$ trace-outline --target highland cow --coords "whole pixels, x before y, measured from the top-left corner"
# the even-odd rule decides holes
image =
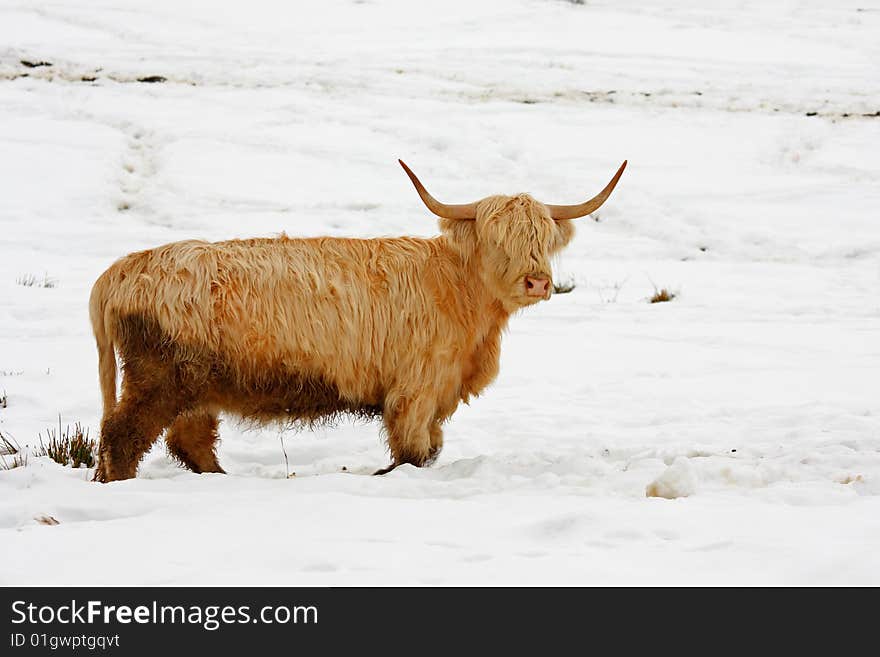
[[[490,197],[470,204],[446,205],[433,198],[405,164],[401,163],[426,206],[440,218],[441,235],[427,240],[410,237],[366,239],[281,237],[220,242],[182,241],[122,257],[97,279],[90,297],[90,316],[98,348],[100,384],[104,406],[96,480],[106,482],[134,477],[139,461],[163,431],[170,454],[194,472],[223,472],[216,455],[220,411],[259,422],[286,421],[304,426],[343,414],[382,418],[393,462],[379,474],[400,464],[429,465],[442,448],[442,425],[460,404],[479,394],[498,375],[501,334],[512,312],[550,297],[552,289],[550,258],[570,241],[575,231],[571,220],[594,212],[604,203],[621,177],[626,161],[599,195],[577,206],[544,205],[526,194]],[[117,353],[122,365],[121,395],[117,402]]]

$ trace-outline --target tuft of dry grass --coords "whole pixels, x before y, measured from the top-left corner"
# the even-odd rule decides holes
[[[28,457],[27,452],[22,450],[17,441],[10,435],[5,435],[0,431],[0,470],[11,470],[15,468],[26,466]]]
[[[17,443],[11,436],[7,437],[2,433],[0,433],[0,456],[7,455],[13,455],[20,451],[20,449]]]
[[[95,466],[97,451],[97,444],[95,440],[89,438],[89,428],[83,428],[78,421],[72,431],[69,424],[62,433],[60,414],[57,433],[54,429],[47,430],[47,438],[48,444],[44,444],[42,436],[40,434],[40,448],[35,452],[36,456],[48,456],[56,462],[64,466],[69,465],[75,468],[83,467],[90,468]]]
[[[27,287],[55,288],[57,284],[57,280],[50,278],[46,272],[43,278],[41,279],[32,274],[27,274],[20,276],[16,279],[17,284]]]
[[[668,302],[672,300],[676,297],[676,294],[668,291],[666,288],[659,289],[655,288],[655,294],[649,299],[650,303]]]
[[[564,294],[569,293],[575,289],[576,285],[574,281],[570,279],[559,283],[554,283],[553,288],[553,294]]]
[[[596,285],[596,290],[600,299],[603,303],[616,303],[619,295],[622,289],[628,280],[628,277],[622,280],[609,283],[605,282]]]

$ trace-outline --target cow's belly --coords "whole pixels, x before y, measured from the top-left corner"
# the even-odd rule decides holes
[[[337,386],[317,376],[304,374],[288,370],[280,370],[267,375],[251,377],[228,373],[211,377],[205,398],[208,405],[257,422],[278,421],[307,424],[331,421],[341,415],[354,415],[369,419],[382,414],[381,400],[352,398],[341,394]]]

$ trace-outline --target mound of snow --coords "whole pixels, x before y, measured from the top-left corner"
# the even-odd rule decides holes
[[[673,463],[658,477],[646,487],[646,497],[660,497],[670,499],[689,496],[695,493],[697,488],[697,475],[688,458],[678,456]]]

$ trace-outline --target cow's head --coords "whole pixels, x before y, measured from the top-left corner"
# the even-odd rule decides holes
[[[441,218],[441,231],[464,251],[466,257],[480,258],[480,273],[484,282],[505,307],[512,309],[529,305],[550,297],[553,288],[550,258],[572,240],[574,229],[571,220],[590,214],[602,205],[615,187],[626,166],[626,160],[612,179],[598,195],[582,204],[566,206],[544,204],[525,194],[510,196],[491,196],[475,203],[456,205],[443,204],[433,198],[406,164],[400,161],[428,209]]]

